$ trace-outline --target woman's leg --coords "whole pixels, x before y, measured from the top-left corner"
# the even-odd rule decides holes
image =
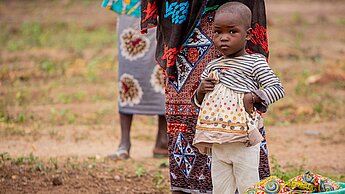
[[[133,114],[128,114],[120,113],[120,117],[121,131],[121,138],[120,143],[118,149],[119,150],[124,150],[128,152],[129,153],[131,145],[130,137],[130,133],[133,116]]]
[[[168,155],[167,141],[167,124],[166,120],[165,115],[158,115],[158,129],[156,139],[155,147],[153,151],[154,156],[157,157],[164,157]]]
[[[133,114],[129,114],[119,113],[120,115],[121,135],[120,143],[116,152],[116,153],[109,156],[108,157],[109,159],[116,160],[124,160],[129,158],[129,154],[131,146],[130,136],[130,132],[133,116]]]

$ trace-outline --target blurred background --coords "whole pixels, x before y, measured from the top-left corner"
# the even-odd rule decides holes
[[[117,107],[117,54],[116,14],[101,7],[101,1],[87,0],[52,0],[48,1],[40,0],[0,0],[0,190],[11,192],[33,191],[38,192],[64,192],[83,189],[96,192],[101,191],[105,193],[114,191],[139,192],[168,192],[168,173],[166,159],[153,159],[151,152],[154,143],[157,118],[142,116],[135,117],[132,132],[132,158],[130,164],[121,162],[115,163],[104,161],[103,157],[115,151],[118,144],[120,130]],[[345,58],[345,2],[341,0],[266,0],[268,23],[269,45],[270,54],[269,61],[271,66],[281,79],[286,90],[286,97],[272,106],[265,116],[271,167],[274,174],[287,179],[308,169],[339,181],[345,182]],[[131,181],[136,181],[138,190],[133,189]],[[74,187],[83,183],[88,186]]]

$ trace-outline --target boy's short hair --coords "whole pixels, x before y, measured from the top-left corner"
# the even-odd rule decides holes
[[[250,28],[251,26],[252,14],[251,10],[244,4],[239,2],[232,1],[234,2],[228,2],[220,6],[216,11],[216,16],[217,14],[226,13],[230,13],[239,14],[242,20],[243,25],[247,28]]]

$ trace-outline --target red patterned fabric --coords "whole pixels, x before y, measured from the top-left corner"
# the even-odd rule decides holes
[[[255,24],[252,31],[252,36],[250,40],[252,43],[260,45],[265,52],[268,53],[268,43],[266,29],[264,27],[259,25],[260,24]]]
[[[187,127],[187,125],[186,124],[178,123],[168,123],[168,133],[173,133],[184,132],[182,133],[188,132]]]
[[[151,2],[147,2],[146,8],[142,10],[142,15],[144,15],[144,18],[142,18],[141,22],[144,23],[148,21],[148,20],[153,18],[157,18],[158,14],[158,10],[157,8],[156,1]],[[146,33],[147,28],[141,30],[143,31],[141,32]]]
[[[162,59],[166,61],[166,64],[167,68],[170,67],[174,66],[176,61],[177,54],[179,53],[181,49],[175,48],[168,48],[167,45],[164,49],[164,56],[163,54]]]

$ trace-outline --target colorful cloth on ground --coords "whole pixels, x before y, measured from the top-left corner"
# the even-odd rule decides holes
[[[307,172],[302,175],[300,175],[291,179],[286,182],[274,176],[269,177],[266,179],[249,188],[245,192],[245,194],[267,194],[265,193],[274,194],[279,194],[298,193],[302,194],[317,193],[322,192],[333,191],[341,189],[341,186],[332,180],[328,178],[322,176],[311,172]]]
[[[153,31],[146,35],[142,35],[139,30],[140,24],[140,18],[121,14],[118,17],[118,25],[117,29],[118,33],[118,40],[117,45],[119,50],[118,55],[118,97],[119,107],[118,105],[119,112],[127,114],[156,114],[163,115],[165,114],[164,103],[165,103],[164,96],[164,92],[165,80],[162,68],[159,67],[155,62],[154,55],[156,46],[155,31]]]
[[[103,0],[102,5],[102,7],[106,7],[106,8],[114,11],[120,14],[124,14],[132,16],[140,17],[140,1],[138,0]]]
[[[157,41],[161,44],[157,44],[156,59],[165,70],[170,79],[178,80],[178,65],[176,61],[178,55],[188,43],[188,42],[195,28],[199,23],[200,19],[206,11],[211,11],[230,0],[142,0],[141,16],[142,20],[141,28],[143,33],[147,31],[150,28],[157,26],[158,22],[157,18],[159,18]],[[244,3],[252,10],[253,16],[252,20],[253,34],[251,41],[248,45],[249,51],[262,54],[268,58],[268,52],[266,28],[265,5],[263,0],[237,0],[240,2]]]

